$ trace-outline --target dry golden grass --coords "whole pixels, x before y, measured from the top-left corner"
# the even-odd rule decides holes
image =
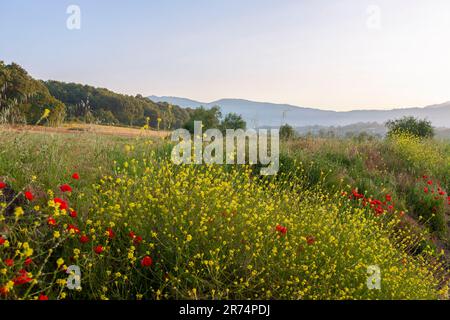
[[[27,132],[56,133],[65,133],[69,134],[84,133],[91,133],[103,135],[108,135],[128,137],[144,136],[153,137],[159,137],[163,138],[170,134],[168,131],[145,130],[134,128],[110,126],[89,124],[65,124],[59,127],[34,126],[28,125],[14,125],[0,126],[0,131]]]

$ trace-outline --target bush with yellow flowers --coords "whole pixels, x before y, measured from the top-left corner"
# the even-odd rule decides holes
[[[174,165],[169,159],[148,154],[139,158],[131,158],[118,165],[113,174],[107,175],[94,185],[89,211],[79,212],[71,206],[74,189],[67,183],[48,193],[45,206],[34,205],[34,195],[26,190],[15,197],[23,198],[21,207],[12,199],[0,198],[1,229],[0,248],[0,298],[5,299],[272,299],[433,299],[446,298],[448,287],[439,255],[427,246],[418,252],[414,249],[422,243],[419,235],[411,236],[398,227],[403,217],[393,210],[374,214],[372,209],[355,205],[354,201],[338,194],[327,194],[319,188],[305,188],[300,177],[285,175],[272,179],[255,177],[248,166],[227,167],[217,166]],[[380,288],[372,288],[368,271],[373,265],[380,269]],[[72,179],[80,179],[75,173]]]

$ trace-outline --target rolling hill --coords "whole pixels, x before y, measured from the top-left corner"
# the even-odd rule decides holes
[[[207,103],[179,97],[166,97],[150,96],[149,99],[156,102],[165,102],[187,108],[195,108],[201,106],[208,108],[215,106],[220,106],[224,114],[232,112],[241,114],[251,127],[270,126],[278,126],[285,122],[297,127],[314,125],[327,126],[344,126],[361,122],[374,122],[382,124],[388,120],[400,118],[404,116],[414,116],[420,118],[426,118],[432,122],[434,126],[450,128],[450,102],[419,108],[408,108],[384,110],[358,110],[343,112],[329,111],[311,108],[302,107],[286,104],[279,104],[264,102],[258,102],[240,99],[223,99]]]

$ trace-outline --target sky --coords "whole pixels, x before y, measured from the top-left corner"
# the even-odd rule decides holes
[[[20,63],[34,78],[88,84],[127,94],[179,96],[209,102],[223,98],[239,98],[342,111],[354,109],[386,109],[430,105],[450,101],[450,0],[442,0],[169,0],[126,1],[88,0],[22,0],[14,1],[0,0],[0,61]],[[79,19],[66,9],[74,4],[80,8]],[[79,29],[67,28],[68,21],[80,21]]]

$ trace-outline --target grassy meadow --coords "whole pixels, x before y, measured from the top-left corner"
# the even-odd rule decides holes
[[[296,138],[281,142],[280,173],[273,177],[260,177],[255,167],[245,165],[239,166],[174,165],[170,159],[171,144],[163,138],[147,135],[119,135],[84,132],[38,132],[0,129],[0,299],[448,299],[449,200],[447,192],[450,188],[450,143],[440,141],[418,139],[404,135],[385,139]],[[381,281],[381,290],[369,289],[368,266],[379,266]],[[80,286],[70,289],[66,285],[74,282],[73,264],[80,269]]]

